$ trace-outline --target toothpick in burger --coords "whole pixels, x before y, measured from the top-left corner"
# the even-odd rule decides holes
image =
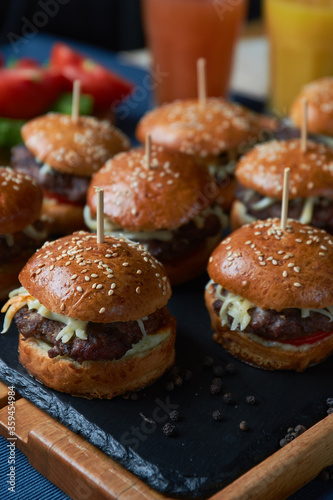
[[[163,374],[174,362],[174,348],[176,328],[176,321],[169,313],[166,306],[171,293],[170,283],[161,264],[157,261],[140,245],[123,239],[104,236],[104,242],[98,244],[96,236],[82,231],[46,244],[32,256],[19,275],[22,287],[12,292],[2,311],[6,312],[3,331],[8,330],[10,323],[14,317],[20,334],[19,347],[19,360],[29,373],[45,385],[59,391],[88,398],[111,398],[149,385]]]

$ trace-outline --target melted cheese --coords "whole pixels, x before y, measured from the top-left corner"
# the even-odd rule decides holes
[[[48,235],[49,234],[45,231],[39,231],[35,229],[33,225],[28,225],[23,231],[26,235],[34,239],[39,240],[46,239]]]
[[[219,314],[221,318],[221,325],[223,326],[227,325],[232,331],[237,330],[243,331],[247,327],[251,320],[249,310],[257,307],[257,306],[241,296],[236,295],[229,292],[226,296],[221,295],[223,288],[219,285],[218,285],[215,292],[217,299],[222,301],[222,305]],[[310,308],[300,308],[302,318],[305,318],[309,316],[310,312],[321,314],[329,318],[330,321],[333,321],[333,306],[328,306],[325,308],[318,309]],[[228,317],[229,315],[233,318],[231,325]],[[207,285],[210,286],[211,282]]]
[[[273,205],[273,204],[277,202],[276,198],[264,197],[259,200],[259,201],[252,204],[251,205],[251,209],[255,210],[253,211],[258,211]]]
[[[318,342],[310,344],[303,344],[299,346],[292,345],[287,343],[269,340],[264,339],[252,333],[247,333],[245,334],[239,334],[249,337],[254,341],[260,343],[266,347],[270,347],[277,348],[283,351],[290,352],[304,352],[314,347],[315,346],[320,344],[323,340],[319,340]]]
[[[122,359],[136,355],[140,355],[146,352],[151,349],[153,349],[161,343],[171,334],[167,331],[162,333],[151,335],[147,335],[136,344],[134,344],[130,350],[126,352]]]

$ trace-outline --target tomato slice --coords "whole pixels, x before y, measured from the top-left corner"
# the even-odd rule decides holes
[[[114,102],[122,99],[128,95],[133,88],[133,84],[89,58],[86,58],[65,44],[60,42],[54,44],[51,52],[50,61],[50,66],[60,71],[69,84],[71,89],[73,82],[77,79],[81,80],[81,92],[93,95],[94,101],[95,109],[100,110],[111,106]]]
[[[14,118],[29,119],[46,111],[59,96],[63,89],[64,85],[64,80],[62,75],[57,71],[49,69],[39,68],[0,68],[0,116],[10,118]]]
[[[286,344],[290,344],[296,346],[300,346],[304,344],[312,344],[324,339],[329,336],[333,335],[333,333],[331,332],[318,332],[308,336],[306,336],[295,339],[289,340],[278,340],[278,342]]]
[[[71,205],[76,206],[84,206],[84,203],[81,203],[69,200],[63,197],[59,194],[50,192],[51,191],[43,190],[43,192],[44,198],[45,198],[57,201],[58,203]]]

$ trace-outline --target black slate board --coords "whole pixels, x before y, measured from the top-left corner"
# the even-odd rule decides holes
[[[192,378],[170,392],[165,389],[166,378],[154,385],[140,392],[138,400],[118,398],[110,401],[88,400],[65,395],[44,387],[28,375],[18,362],[17,349],[17,331],[14,325],[7,334],[0,336],[0,379],[6,383],[14,384],[19,393],[75,432],[99,448],[155,489],[169,495],[191,497],[206,497],[216,492],[279,449],[279,441],[285,434],[288,427],[302,424],[309,427],[326,415],[326,398],[333,395],[332,377],[333,358],[301,374],[290,372],[266,372],[246,365],[235,360],[213,341],[209,318],[204,305],[203,292],[208,277],[203,277],[195,282],[176,288],[170,303],[170,310],[178,320],[177,366],[192,370]],[[203,355],[213,356],[215,365],[225,365],[231,362],[236,366],[236,374],[223,374],[223,392],[232,392],[236,403],[233,407],[223,403],[222,394],[211,395],[209,389],[213,375],[211,369],[203,368]],[[165,404],[171,410],[177,406],[182,418],[176,425],[179,433],[176,437],[166,437],[162,431],[163,424],[170,421],[166,413]],[[225,420],[218,423],[212,419],[212,412],[217,409],[224,410]],[[239,430],[239,423],[246,419],[250,429],[246,432]],[[249,405],[244,399],[249,395],[255,396],[257,405]],[[156,420],[156,424],[147,422],[144,418]]]

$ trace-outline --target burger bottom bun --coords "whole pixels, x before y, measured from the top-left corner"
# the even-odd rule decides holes
[[[25,252],[18,257],[8,262],[3,263],[0,267],[0,301],[7,300],[9,292],[20,286],[18,276],[21,270],[34,252],[32,249],[30,252]]]
[[[214,333],[213,337],[215,341],[223,346],[231,355],[252,366],[267,370],[294,370],[298,372],[302,372],[308,367],[320,363],[333,353],[333,334],[325,339],[312,345],[307,349],[302,351],[300,348],[294,348],[290,350],[283,349],[283,343],[280,348],[277,342],[275,346],[267,346],[254,340],[248,334],[238,331],[231,331],[226,327],[222,327],[220,318],[213,309],[214,295],[205,290],[205,302],[211,318],[212,326]]]
[[[69,358],[60,357],[49,358],[47,350],[42,348],[34,337],[24,340],[21,334],[19,341],[19,360],[26,370],[39,381],[50,388],[76,396],[84,397],[88,399],[97,398],[109,399],[127,392],[140,389],[152,383],[174,364],[175,352],[174,348],[176,329],[176,321],[172,316],[169,325],[157,333],[169,332],[170,334],[162,343],[146,352],[117,360],[85,361],[81,364]]]
[[[49,233],[53,235],[67,235],[79,230],[87,229],[83,217],[83,207],[72,204],[61,203],[50,199],[44,198],[42,209],[42,214],[49,220]]]
[[[174,260],[166,262],[162,262],[172,285],[178,285],[197,277],[206,270],[207,263],[210,256],[215,247],[216,247],[222,238],[222,232],[216,235],[216,236],[205,239],[201,245],[192,251]]]
[[[244,225],[254,222],[257,219],[253,216],[248,214],[245,206],[240,200],[235,200],[232,205],[230,213],[230,225],[232,232]]]

